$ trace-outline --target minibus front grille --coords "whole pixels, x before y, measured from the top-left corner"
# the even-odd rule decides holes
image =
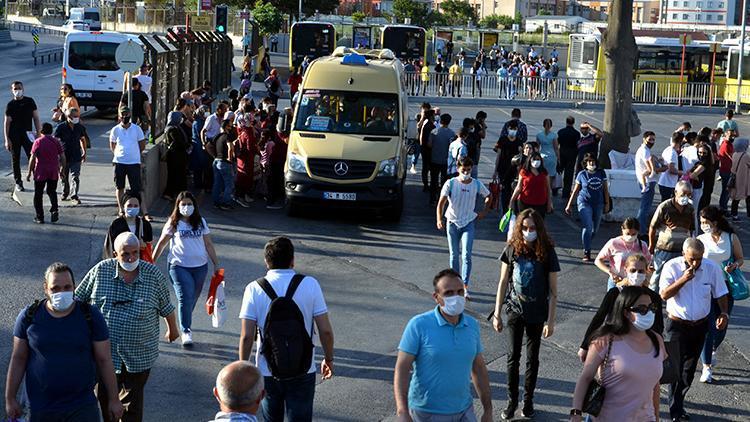
[[[312,175],[323,178],[345,180],[366,179],[370,178],[375,170],[376,162],[352,160],[328,159],[308,158],[307,163]]]

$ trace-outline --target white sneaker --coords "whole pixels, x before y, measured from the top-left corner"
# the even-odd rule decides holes
[[[194,345],[193,344],[192,333],[188,331],[189,332],[183,332],[181,338],[183,347],[184,346]]]
[[[412,164],[409,171],[412,174],[417,174],[417,171],[415,165]]]
[[[244,199],[246,203],[250,203],[254,202],[254,198],[251,195],[247,194],[244,197]]]
[[[704,366],[702,372],[700,379],[700,382],[705,383],[711,383],[713,382],[712,375],[712,368],[710,367]]]

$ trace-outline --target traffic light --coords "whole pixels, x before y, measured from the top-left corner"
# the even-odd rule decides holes
[[[220,33],[225,34],[227,33],[228,21],[228,6],[223,4],[216,6],[215,17],[216,18],[215,23],[215,30]]]

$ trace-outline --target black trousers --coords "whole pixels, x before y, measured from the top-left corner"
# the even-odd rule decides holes
[[[53,213],[58,212],[58,201],[56,189],[57,188],[58,180],[54,179],[46,179],[48,180],[36,181],[34,183],[34,197],[33,201],[36,214],[36,217],[43,219],[44,215],[43,202],[43,197],[45,190],[51,203],[50,212]]]
[[[732,200],[731,205],[731,215],[733,216],[737,216],[738,214],[739,205],[741,201],[742,200]],[[750,216],[750,196],[746,198],[745,197],[745,202],[747,210],[748,216]]]
[[[30,156],[32,144],[25,136],[22,138],[15,138],[11,136],[11,157],[14,180],[16,184],[21,184],[23,180],[21,172],[20,161],[20,155],[22,150],[24,151],[27,158],[27,160]]]
[[[187,190],[187,180],[188,158],[186,153],[167,153],[167,180],[164,194],[170,196],[175,197],[181,192]]]
[[[560,161],[561,171],[563,174],[563,185],[562,189],[563,193],[563,197],[569,197],[571,193],[574,177],[575,179],[576,161],[577,154],[575,151],[571,152],[561,151]]]
[[[421,176],[424,189],[429,189],[429,174],[431,166],[431,155],[432,150],[431,147],[425,145],[421,145],[422,165]]]
[[[430,201],[435,202],[442,187],[447,181],[447,164],[439,164],[431,163],[430,166]]]
[[[506,326],[510,342],[510,348],[507,359],[508,400],[513,403],[518,403],[519,394],[518,390],[519,384],[519,371],[522,343],[525,330],[526,336],[526,366],[524,390],[524,401],[533,401],[533,396],[536,385],[539,365],[539,355],[541,339],[544,323],[535,324],[527,323],[520,314],[510,313],[508,319]]]
[[[667,318],[665,325],[665,334],[664,338],[665,342],[672,341],[678,342],[680,352],[679,377],[677,382],[670,384],[669,391],[669,400],[670,418],[676,418],[684,414],[684,399],[692,383],[708,329],[708,324],[707,319],[700,324],[696,325],[680,322]]]
[[[713,173],[709,172],[704,179],[703,190],[702,195],[697,208],[695,212],[699,214],[702,209],[710,205],[711,200],[715,185],[716,177],[715,170]]]
[[[268,204],[273,204],[284,199],[284,162],[276,163],[271,162],[270,165],[270,170],[268,182]]]

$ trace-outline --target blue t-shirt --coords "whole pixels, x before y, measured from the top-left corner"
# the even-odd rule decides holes
[[[604,185],[606,182],[606,174],[603,170],[599,169],[592,173],[585,170],[580,171],[576,177],[576,182],[581,185],[581,190],[578,195],[577,202],[579,208],[583,205],[603,205],[604,201]]]
[[[408,395],[409,408],[422,412],[437,414],[455,414],[466,410],[473,402],[471,391],[471,372],[474,359],[482,350],[479,325],[475,319],[464,313],[455,327],[447,322],[437,308],[413,317],[406,326],[398,349],[415,357]]]
[[[27,340],[29,351],[26,369],[26,387],[32,411],[65,411],[77,409],[84,405],[98,402],[93,392],[97,380],[95,360],[93,354],[93,342],[109,340],[109,333],[104,319],[98,308],[91,306],[92,332],[79,303],[76,301],[76,308],[68,315],[62,318],[52,317],[43,302],[36,311],[31,325],[25,324],[26,307],[17,317],[14,329],[14,336],[20,339]]]

